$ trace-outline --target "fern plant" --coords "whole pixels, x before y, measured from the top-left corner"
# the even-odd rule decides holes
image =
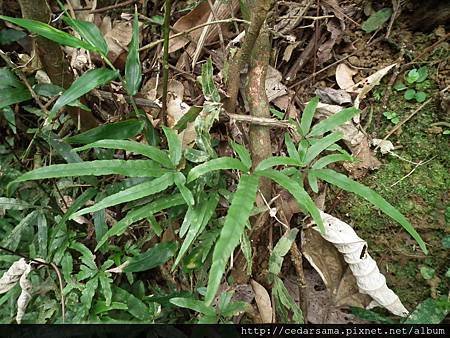
[[[149,305],[113,283],[110,269],[115,263],[117,271],[125,273],[131,285],[134,273],[148,270],[161,265],[173,258],[172,272],[181,264],[187,273],[201,266],[210,266],[205,282],[207,288],[199,293],[203,300],[176,295],[170,299],[172,304],[192,309],[203,314],[201,320],[208,322],[224,320],[242,310],[242,304],[232,302],[228,294],[220,296],[216,310],[212,308],[228,263],[235,250],[240,244],[246,257],[251,261],[250,247],[246,232],[250,216],[262,211],[254,207],[261,176],[267,178],[291,193],[305,214],[311,216],[322,232],[326,231],[320,213],[308,191],[318,192],[318,180],[323,181],[361,196],[401,225],[416,240],[423,251],[427,252],[425,243],[403,215],[376,192],[327,167],[336,162],[353,160],[351,156],[336,143],[344,136],[335,129],[351,119],[359,111],[350,107],[312,126],[318,98],[314,98],[306,107],[299,123],[292,121],[299,138],[295,143],[289,134],[284,135],[288,156],[275,156],[262,161],[253,171],[250,153],[243,145],[231,142],[231,146],[238,157],[218,157],[211,140],[210,129],[220,113],[220,95],[212,79],[212,64],[210,60],[203,66],[200,80],[206,101],[201,110],[195,111],[175,127],[181,132],[185,123],[193,121],[196,132],[196,148],[183,150],[179,136],[174,129],[163,127],[168,150],[153,146],[152,127],[148,120],[119,122],[131,124],[131,128],[123,128],[118,124],[99,127],[68,139],[70,143],[85,144],[71,152],[64,143],[52,142],[60,149],[68,163],[42,167],[26,173],[9,184],[10,193],[17,190],[19,184],[27,181],[73,177],[82,179],[95,187],[84,190],[57,221],[49,240],[52,249],[46,257],[57,264],[61,263],[66,286],[64,293],[70,296],[68,302],[86,301],[86,305],[70,314],[73,321],[85,320],[114,309],[127,311],[140,321],[152,321],[156,317],[148,315]],[[107,58],[107,46],[95,25],[65,17],[66,22],[83,38],[79,39],[43,23],[0,16],[3,19],[59,43],[77,48],[83,48],[100,54],[109,68],[96,69],[85,73],[57,99],[46,119],[50,123],[63,106],[71,104],[92,89],[120,77],[129,95],[135,95],[139,88],[141,79],[138,51],[138,28],[136,12],[124,80]],[[162,242],[144,250],[129,246],[125,255],[118,257],[114,242],[135,224],[147,219],[151,226],[151,235],[161,236],[164,230],[156,216],[163,211],[183,219],[177,235],[182,239],[180,248],[174,240]],[[288,298],[287,293],[278,276],[280,263],[296,233],[292,231],[276,245],[270,267],[278,307],[287,308],[295,314],[296,321],[301,321],[301,314]],[[93,215],[96,239],[93,252],[102,254],[102,262],[98,263],[92,250],[76,241],[76,231],[68,230],[67,222],[89,214]],[[98,157],[102,157],[99,149],[122,150],[140,157],[126,160],[109,158],[84,161],[76,153],[96,148]],[[125,203],[128,213],[109,228],[105,226],[105,210]],[[228,191],[225,179],[221,174],[224,170],[232,170],[239,179],[234,192]],[[127,177],[123,181],[110,184],[100,191],[97,177],[109,175]],[[129,140],[146,127],[148,145]],[[70,250],[81,254],[79,270],[75,273]],[[230,204],[224,217],[218,207],[220,199]],[[114,139],[108,139],[103,135],[111,135],[111,128],[119,132]],[[137,117],[141,113],[132,101]],[[18,85],[10,90],[26,90]],[[88,302],[94,298],[98,300],[93,306]],[[95,204],[84,207],[93,198]],[[38,214],[32,212],[26,222]],[[106,321],[114,319],[105,314]]]

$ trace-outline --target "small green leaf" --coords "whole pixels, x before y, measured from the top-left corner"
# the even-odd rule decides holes
[[[171,298],[169,302],[179,307],[191,309],[192,310],[203,314],[209,316],[215,316],[215,312],[213,308],[211,307],[206,305],[205,302],[191,298]]]
[[[148,182],[141,183],[124,190],[118,192],[105,198],[99,202],[90,207],[82,209],[71,216],[71,219],[75,219],[75,218],[85,214],[98,211],[116,205],[132,201],[164,191],[165,189],[174,184],[173,173],[166,173],[160,177]]]
[[[334,132],[322,138],[315,142],[311,146],[307,151],[304,162],[308,164],[312,161],[323,151],[333,144],[342,139],[344,133],[340,132]]]
[[[296,160],[299,163],[301,163],[300,158],[300,156],[289,134],[290,133],[285,133],[285,143],[288,153],[289,157]]]
[[[409,71],[406,76],[406,81],[409,83],[407,84],[412,84],[416,82],[420,77],[420,75],[417,69],[413,69]]]
[[[300,125],[300,129],[302,133],[303,136],[307,135],[310,129],[312,122],[317,106],[319,102],[319,97],[315,96],[311,101],[309,101],[304,110],[301,118]]]
[[[450,235],[448,235],[442,239],[442,244],[443,248],[448,249],[450,249]]]
[[[213,77],[213,67],[211,57],[202,66],[201,79],[201,83],[203,92],[206,100],[218,103],[220,102],[220,96],[218,91],[215,85]]]
[[[318,193],[319,191],[318,185],[317,178],[314,173],[314,170],[310,170],[307,175],[307,177],[308,183],[311,189],[314,193]]]
[[[0,32],[0,45],[7,45],[17,41],[25,37],[26,35],[24,32],[12,29],[2,29]]]
[[[314,202],[308,194],[300,184],[291,178],[284,174],[275,170],[269,169],[267,170],[255,172],[256,175],[264,176],[269,178],[285,189],[296,199],[297,203],[309,213],[318,225],[322,234],[325,231],[322,219],[320,215],[319,211]]]
[[[404,98],[407,100],[411,100],[415,98],[416,92],[414,89],[409,89],[407,90],[406,90],[404,94]]]
[[[139,143],[134,141],[122,140],[114,140],[108,139],[106,140],[102,140],[88,144],[79,148],[75,148],[74,151],[82,151],[87,149],[96,148],[117,149],[121,149],[138,154],[143,155],[156,162],[168,168],[173,168],[173,165],[168,156],[165,152],[156,147],[145,144]],[[143,124],[139,121],[134,120],[135,122],[139,122],[141,127]],[[103,129],[102,134],[107,131]]]
[[[269,272],[277,276],[281,271],[283,260],[285,255],[287,254],[296,238],[299,229],[291,229],[286,231],[286,232],[279,240],[275,246],[270,256],[269,261]]]
[[[260,171],[268,169],[272,167],[281,165],[284,166],[299,166],[302,164],[293,158],[280,156],[275,156],[277,157],[270,157],[261,161],[256,168],[256,171]]]
[[[187,236],[183,241],[177,257],[171,271],[175,269],[191,245],[194,241],[204,230],[214,213],[219,200],[219,195],[216,193],[208,196],[206,200],[198,205],[194,206],[190,206],[185,215],[180,231],[180,237]]]
[[[117,140],[125,139],[134,137],[142,131],[144,124],[142,121],[132,119],[124,121],[107,124],[94,128],[80,134],[70,137],[66,138],[65,141],[71,144],[89,144],[98,141],[107,139],[110,140],[112,139]]]
[[[30,93],[26,87],[22,87],[14,88],[4,88],[0,90],[0,109],[7,107],[11,105],[19,103],[30,100],[32,97]]]
[[[179,136],[173,129],[163,126],[163,131],[167,139],[168,144],[169,148],[169,156],[171,160],[173,165],[176,166],[178,165],[181,159],[182,153],[182,143],[179,137]]]
[[[390,8],[384,8],[380,10],[371,15],[366,21],[364,21],[361,27],[366,33],[370,33],[375,31],[382,27],[383,24],[388,21],[392,14],[392,9]]]
[[[233,150],[238,154],[239,158],[242,162],[247,168],[249,171],[253,163],[252,162],[250,153],[246,148],[246,147],[231,140],[230,144]]]
[[[174,256],[177,246],[176,242],[164,242],[157,244],[148,250],[144,253],[138,255],[130,259],[128,265],[124,268],[124,272],[137,272],[146,271],[152,269],[165,263]]]
[[[425,280],[429,280],[433,278],[434,277],[436,272],[435,269],[432,268],[428,266],[424,266],[420,267],[420,272],[422,276]]]
[[[15,134],[17,134],[16,122],[15,115],[14,111],[9,107],[5,107],[2,109],[3,115],[8,124],[9,128],[11,128],[12,132]]]
[[[108,46],[99,29],[96,25],[90,22],[73,19],[68,16],[64,16],[63,20],[77,32],[85,42],[86,42],[91,46],[91,50],[95,50],[99,52],[103,57],[107,57],[108,51]]]
[[[417,70],[418,75],[419,75],[417,79],[416,80],[417,83],[420,83],[426,80],[428,76],[428,68],[425,66],[421,67]]]
[[[429,298],[419,304],[413,312],[409,316],[404,322],[403,324],[440,324],[445,318],[450,311],[450,303],[446,296],[441,296],[440,298],[436,299]]]
[[[187,128],[188,123],[194,122],[202,110],[204,108],[196,106],[192,106],[177,122],[173,128],[179,132],[180,132]]]
[[[89,70],[73,82],[71,86],[60,96],[53,106],[51,111],[52,115],[50,118],[52,119],[61,108],[70,103],[76,100],[93,89],[99,86],[107,83],[114,79],[119,75],[118,71],[112,70],[105,68],[101,68],[97,69]]]
[[[326,156],[322,157],[315,162],[312,166],[313,169],[320,169],[324,168],[330,164],[342,161],[354,161],[354,159],[351,155],[347,154],[331,154]]]
[[[394,90],[398,91],[402,91],[408,88],[403,82],[398,82],[393,86]]]
[[[147,305],[135,296],[127,291],[119,287],[113,285],[112,289],[113,293],[113,301],[127,304],[128,312],[136,318],[142,321],[149,321],[151,315]]]
[[[211,305],[219,288],[221,280],[225,271],[227,262],[231,256],[234,250],[238,245],[246,224],[253,207],[256,196],[259,180],[257,176],[251,176],[243,174],[240,179],[236,192],[235,192],[219,237],[215,246],[212,259],[212,264],[210,269],[205,300],[206,305]]]
[[[59,30],[47,24],[41,22],[28,19],[16,18],[5,16],[0,15],[0,19],[10,22],[16,25],[24,28],[33,33],[37,34],[55,42],[59,44],[69,46],[75,48],[83,48],[91,51],[95,51],[93,47],[89,44],[69,34]]]
[[[403,214],[402,214],[394,207],[376,192],[369,188],[351,179],[344,175],[329,169],[316,170],[316,176],[327,182],[347,191],[352,192],[364,198],[382,211],[387,215],[402,225],[405,230],[415,239],[424,253],[429,254],[425,243],[423,240]]]
[[[427,94],[426,93],[422,91],[419,91],[415,93],[415,98],[418,103],[421,103],[425,101],[427,97]]]
[[[109,229],[108,231],[98,243],[94,251],[96,251],[111,237],[120,235],[126,230],[128,226],[140,220],[144,219],[150,215],[154,214],[168,208],[179,205],[184,204],[185,202],[181,194],[177,194],[169,197],[165,196],[139,208],[135,209],[131,211],[122,219]]]
[[[182,173],[178,172],[174,175],[174,182],[180,192],[188,205],[194,205],[195,203],[194,198],[191,191],[185,186],[186,180],[186,178]]]
[[[339,112],[333,115],[313,126],[313,127],[307,137],[315,137],[320,136],[329,131],[341,125],[350,120],[359,113],[358,109],[352,107],[350,108],[346,108]]]
[[[29,203],[18,199],[12,198],[0,197],[0,210],[22,210],[30,208],[34,207],[33,206],[29,204]]]
[[[243,172],[248,172],[247,167],[239,160],[234,158],[228,157],[223,157],[215,159],[206,162],[201,164],[193,168],[189,173],[187,179],[188,183],[193,181],[199,177],[205,174],[213,171],[222,170],[227,170],[234,169],[239,170]]]
[[[138,19],[137,8],[136,7],[134,15],[132,33],[132,38],[130,44],[128,48],[128,53],[125,66],[125,87],[127,91],[130,96],[134,96],[138,92],[142,80],[142,76],[141,65],[139,57],[139,24]]]

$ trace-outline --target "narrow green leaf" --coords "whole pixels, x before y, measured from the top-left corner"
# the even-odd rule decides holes
[[[358,109],[352,107],[350,108],[346,108],[339,112],[331,116],[326,119],[321,121],[312,127],[311,131],[308,135],[308,137],[316,137],[322,135],[327,132],[343,124],[348,121],[360,112]]]
[[[174,129],[178,131],[179,133],[185,129],[187,128],[188,123],[194,122],[197,117],[200,113],[202,111],[203,107],[196,106],[192,106],[177,122],[173,128]]]
[[[37,230],[38,248],[38,252],[39,256],[44,258],[47,256],[48,238],[48,229],[47,220],[44,214],[40,213],[38,216],[37,220],[37,224],[38,232]]]
[[[187,231],[187,236],[183,241],[180,250],[173,266],[172,271],[176,268],[183,257],[191,245],[194,241],[204,230],[214,213],[218,203],[219,199],[219,195],[216,193],[210,195],[204,202],[198,205],[189,208],[186,214],[182,225],[180,231],[180,237],[184,237]]]
[[[323,151],[333,144],[342,139],[343,135],[342,132],[334,132],[318,140],[311,145],[307,151],[305,158],[305,164],[308,164],[313,160]]]
[[[300,156],[289,134],[290,133],[285,133],[285,142],[289,157],[296,160],[299,164],[301,162],[300,160]]]
[[[190,309],[192,310],[208,316],[215,316],[215,312],[213,308],[212,307],[205,304],[205,302],[191,298],[184,298],[179,297],[175,298],[171,298],[169,302],[179,307]]]
[[[234,158],[228,157],[220,157],[222,158],[213,159],[207,162],[201,164],[193,168],[189,173],[187,179],[188,183],[193,181],[199,177],[205,174],[213,171],[222,170],[228,170],[232,169],[239,170],[244,172],[248,171],[246,166],[239,160]]]
[[[256,168],[256,171],[260,171],[268,169],[272,167],[281,165],[284,166],[299,166],[302,164],[294,158],[281,156],[277,156],[275,157],[270,157],[260,162]]]
[[[239,158],[242,162],[247,168],[249,171],[252,166],[252,162],[250,153],[246,148],[246,147],[231,140],[230,144],[233,150],[238,154]]]
[[[314,202],[308,194],[300,184],[282,173],[271,169],[255,172],[256,175],[264,176],[269,178],[285,189],[296,199],[297,203],[307,211],[318,225],[321,232],[322,233],[326,232],[325,231],[324,225],[321,217],[319,211]]]
[[[213,77],[213,67],[211,58],[208,58],[207,62],[202,65],[201,80],[202,89],[206,100],[218,103],[220,102],[220,95],[215,85]]]
[[[376,192],[369,188],[351,179],[344,175],[329,169],[316,170],[317,177],[326,181],[331,184],[335,185],[342,189],[359,195],[371,203],[382,211],[387,215],[402,225],[405,230],[415,239],[424,253],[429,254],[425,243],[423,240],[403,214],[402,214],[394,207]]]
[[[296,238],[299,229],[291,229],[286,231],[286,232],[279,240],[275,246],[270,256],[269,261],[269,272],[275,275],[279,274],[281,270],[284,257],[287,254]]]
[[[80,35],[82,39],[90,45],[92,50],[98,51],[103,57],[107,57],[108,51],[108,46],[101,32],[98,27],[94,24],[90,22],[73,19],[68,16],[64,16],[63,19],[66,23]]]
[[[173,165],[168,156],[165,152],[156,147],[145,144],[139,143],[135,141],[107,139],[94,142],[78,148],[75,148],[74,151],[82,151],[87,149],[96,148],[116,149],[120,149],[137,154],[143,155],[156,162],[168,168],[173,168]]]
[[[133,177],[158,177],[165,173],[155,162],[148,160],[134,160],[130,161],[122,160],[99,160],[87,162],[64,164],[58,164],[39,168],[24,174],[12,182],[20,182],[32,180],[37,180],[51,178],[55,178],[75,176],[84,176],[89,175],[98,176],[115,174]]]
[[[95,262],[95,256],[85,245],[80,242],[75,242],[75,241],[70,244],[70,248],[77,251],[81,254],[81,259],[82,263],[92,270],[96,271],[97,270],[97,266]]]
[[[300,125],[300,129],[302,133],[303,136],[307,135],[310,129],[316,109],[319,102],[319,97],[315,96],[311,101],[309,101],[304,110],[301,118]]]
[[[414,311],[408,317],[403,324],[441,324],[442,322],[450,312],[450,303],[447,296],[442,296],[437,299],[428,298],[418,305]]]
[[[278,304],[281,305],[293,312],[292,318],[293,322],[299,324],[303,324],[304,322],[303,314],[301,310],[298,305],[294,302],[292,297],[286,288],[283,282],[279,277],[275,277],[274,285],[273,289],[274,291],[275,299],[282,304]],[[287,319],[287,318],[282,321]]]
[[[130,96],[134,96],[138,92],[142,79],[141,65],[139,57],[139,30],[137,9],[136,7],[134,15],[132,33],[132,38],[130,43],[128,47],[128,53],[126,61],[125,70],[125,87],[127,91]]]
[[[259,180],[258,176],[252,176],[243,174],[239,182],[236,192],[235,192],[219,237],[214,249],[211,268],[209,274],[207,290],[205,298],[206,305],[211,305],[219,288],[221,280],[225,272],[227,262],[231,256],[234,250],[239,244],[240,239],[245,229],[245,225],[252,210],[256,196]]]
[[[181,159],[182,153],[182,144],[180,139],[178,135],[175,131],[170,128],[163,126],[163,131],[167,139],[169,150],[169,156],[174,166],[178,165]]]
[[[76,100],[93,89],[101,85],[105,84],[114,79],[119,75],[118,71],[112,70],[105,68],[96,69],[90,70],[85,73],[73,82],[71,86],[59,97],[52,108],[51,112],[52,116],[49,118],[53,118],[60,109],[64,106]]]
[[[12,198],[0,197],[0,210],[22,210],[30,208],[34,207],[33,206],[29,204],[29,203],[18,199]]]
[[[317,177],[314,172],[314,170],[310,170],[309,172],[308,170],[307,178],[309,185],[311,189],[314,193],[318,193],[319,191],[317,179]]]
[[[112,291],[111,289],[112,279],[107,276],[105,272],[103,272],[98,275],[99,276],[99,280],[101,287],[102,294],[104,295],[106,303],[106,306],[110,306],[112,301]]]
[[[110,237],[120,235],[126,230],[128,226],[153,214],[161,211],[168,208],[179,205],[184,204],[185,202],[181,194],[177,194],[169,197],[166,196],[152,202],[144,206],[131,211],[121,220],[108,230],[104,237],[100,240],[95,249],[96,252]]]
[[[154,268],[163,264],[173,257],[176,251],[177,246],[176,242],[164,242],[157,244],[144,253],[138,255],[130,259],[128,265],[124,268],[124,272],[139,272],[149,270]]]
[[[33,211],[25,216],[13,230],[8,234],[6,238],[3,238],[1,242],[0,242],[2,246],[14,251],[17,250],[18,247],[22,238],[22,234],[26,229],[28,227],[33,228],[38,216],[38,211]]]
[[[158,193],[165,190],[174,183],[174,177],[173,173],[166,173],[160,177],[155,179],[151,181],[142,183],[121,191],[105,198],[99,202],[90,207],[82,209],[71,216],[71,220],[72,219],[85,214],[105,209],[109,207],[128,202],[135,200]]]
[[[17,134],[16,122],[15,115],[14,111],[9,107],[5,107],[2,109],[3,115],[4,117],[8,124],[8,125],[14,134]]]
[[[132,119],[124,121],[107,124],[94,128],[80,134],[70,137],[66,138],[65,141],[69,143],[87,144],[102,140],[120,140],[134,137],[142,131],[144,124],[142,121]]]
[[[174,182],[180,192],[188,205],[194,205],[195,203],[194,198],[191,191],[185,186],[186,181],[186,177],[180,172],[177,172],[174,176]]]
[[[315,162],[312,166],[313,169],[321,169],[327,166],[332,163],[343,161],[353,161],[354,159],[351,155],[347,154],[333,154],[322,157]]]
[[[69,34],[59,30],[49,25],[42,22],[28,19],[16,18],[5,16],[0,15],[0,19],[10,22],[16,25],[24,28],[31,32],[46,38],[55,42],[59,44],[69,46],[75,48],[83,48],[91,51],[95,51],[93,47],[89,44]]]

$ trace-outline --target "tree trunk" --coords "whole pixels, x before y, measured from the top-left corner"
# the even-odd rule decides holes
[[[74,79],[73,73],[70,70],[69,65],[60,46],[56,43],[42,37],[36,37],[35,42],[35,49],[44,69],[53,83],[67,89],[73,83]],[[51,12],[46,0],[19,0],[23,18],[49,23],[51,19]],[[97,126],[98,122],[91,113],[75,107],[66,107],[75,125],[80,124],[81,130],[86,130]]]

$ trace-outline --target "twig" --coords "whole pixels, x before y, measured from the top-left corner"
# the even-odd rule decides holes
[[[394,187],[396,185],[414,173],[414,172],[419,166],[424,165],[434,159],[437,156],[434,156],[428,160],[424,162],[425,161],[419,161],[416,165],[408,174],[404,176],[396,182],[391,185],[390,188]]]
[[[392,28],[396,18],[399,16],[401,8],[401,0],[392,0],[393,5],[394,9],[389,25],[386,33],[385,38],[388,39],[390,35]]]
[[[187,30],[179,32],[170,36],[169,35],[169,40],[191,33],[191,32],[202,28],[206,26],[217,24],[221,24],[234,22],[238,22],[248,24],[251,22],[245,20],[234,18],[228,18],[230,19],[225,19],[207,22],[191,28]],[[160,39],[155,41],[154,41],[140,48],[140,51],[144,51],[153,48],[159,44],[164,42],[164,39]]]
[[[248,115],[244,115],[224,112],[220,115],[227,117],[232,120],[248,123],[256,125],[265,126],[275,128],[287,128],[285,129],[293,128],[289,121],[285,120],[278,120],[271,118],[260,117],[256,117]]]
[[[165,9],[163,29],[163,37],[164,41],[163,50],[163,62],[162,97],[162,105],[161,116],[162,125],[166,125],[167,105],[168,84],[169,66],[168,67],[169,51],[170,19],[171,8],[172,4],[172,0],[165,0]]]
[[[120,3],[116,4],[97,9],[89,8],[83,8],[73,10],[75,11],[88,11],[93,14],[96,13],[100,13],[105,12],[110,10],[119,8],[134,4],[135,3],[139,1],[137,0],[130,0]]]

